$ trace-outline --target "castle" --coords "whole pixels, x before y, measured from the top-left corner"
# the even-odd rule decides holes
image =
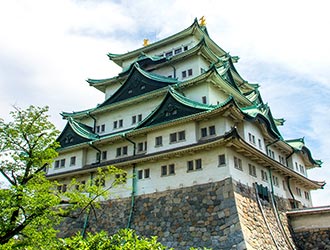
[[[153,43],[146,40],[141,48],[122,54],[108,54],[110,59],[123,69],[117,76],[106,79],[87,79],[89,85],[106,94],[104,102],[88,110],[61,114],[68,122],[57,140],[61,146],[53,167],[47,170],[47,177],[63,184],[59,187],[64,193],[71,179],[76,178],[80,183],[84,183],[91,178],[98,168],[113,165],[126,171],[131,178],[112,190],[115,195],[103,204],[102,216],[109,216],[108,222],[90,224],[91,229],[99,227],[109,231],[128,225],[144,235],[157,235],[164,244],[184,249],[189,246],[204,246],[222,249],[295,249],[284,212],[293,208],[312,207],[311,190],[320,189],[325,183],[309,179],[307,173],[310,168],[321,167],[322,162],[313,158],[303,139],[285,140],[277,127],[284,125],[284,120],[273,117],[270,107],[262,100],[258,84],[252,84],[242,78],[234,66],[240,58],[231,55],[220,47],[210,38],[203,17],[199,23],[196,18],[192,25],[178,33]],[[100,184],[108,188],[113,180],[106,180]]]

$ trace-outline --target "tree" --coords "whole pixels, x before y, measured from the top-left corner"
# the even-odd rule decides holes
[[[72,215],[72,211],[77,211],[78,207],[81,213],[97,206],[97,198],[102,195],[107,196],[108,189],[104,191],[101,186],[89,182],[78,190],[74,188],[77,184],[75,180],[71,182],[65,195],[58,190],[59,183],[53,182],[46,179],[45,172],[46,167],[50,167],[53,160],[57,155],[56,149],[60,146],[56,141],[58,133],[54,126],[48,119],[48,107],[38,107],[30,106],[25,110],[15,107],[14,111],[10,112],[13,121],[7,123],[2,119],[0,119],[0,171],[7,181],[9,185],[1,186],[0,193],[0,245],[15,246],[46,246],[50,249],[57,244],[56,231],[53,227],[64,217]],[[113,167],[108,167],[107,174],[100,169],[96,178],[104,178],[105,175],[113,175],[123,172]],[[115,180],[110,187],[114,187],[120,180]],[[88,192],[90,195],[83,194]]]

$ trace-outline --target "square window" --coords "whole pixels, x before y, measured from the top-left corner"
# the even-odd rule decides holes
[[[219,166],[222,166],[226,164],[225,155],[226,154],[222,154],[220,155],[219,156]]]
[[[209,135],[215,135],[216,134],[215,127],[216,126],[210,126],[209,129]]]
[[[184,46],[183,48],[185,52],[186,51],[188,50],[188,46]]]
[[[201,137],[206,137],[207,135],[207,128],[201,128]]]
[[[76,164],[76,157],[74,156],[70,158],[70,166],[72,166]]]

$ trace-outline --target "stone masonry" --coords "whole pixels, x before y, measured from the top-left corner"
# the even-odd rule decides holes
[[[263,202],[264,218],[258,206],[254,190],[243,185],[234,182],[230,177],[222,181],[188,187],[145,195],[137,196],[135,200],[134,211],[130,226],[140,235],[148,237],[155,235],[164,245],[178,249],[188,249],[192,247],[205,247],[215,249],[278,249],[297,249],[291,246],[292,241],[289,236],[289,242],[281,232],[272,207],[267,202]],[[100,209],[89,215],[86,231],[93,232],[103,230],[111,234],[127,226],[131,205],[131,198],[103,202]],[[59,236],[69,236],[81,231],[84,226],[86,215],[76,219],[67,219],[61,224]],[[279,212],[284,231],[290,235],[286,218],[284,212]],[[266,226],[267,222],[270,228]]]

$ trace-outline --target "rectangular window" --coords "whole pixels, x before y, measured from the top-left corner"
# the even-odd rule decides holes
[[[234,156],[234,167],[239,170],[243,171],[242,164],[242,160],[241,159]]]
[[[167,52],[165,54],[166,57],[169,57],[173,55],[173,52],[171,51]]]
[[[74,166],[76,163],[76,157],[74,156],[70,158],[70,166]]]
[[[205,104],[207,103],[207,97],[206,96],[202,96],[202,103]]]
[[[249,142],[253,144],[255,144],[255,136],[253,134],[249,133],[248,134],[249,138]]]
[[[218,156],[219,164],[219,166],[223,166],[227,164],[226,163],[225,154],[222,154]]]
[[[143,170],[139,170],[138,173],[138,179],[143,179]]]
[[[210,126],[209,129],[209,133],[210,137],[211,135],[215,135],[216,133],[215,126]]]
[[[178,54],[182,52],[182,48],[178,48],[174,50],[174,54]]]
[[[62,191],[64,194],[67,190],[67,184],[63,184],[62,187]]]
[[[273,152],[270,148],[268,151],[268,156],[272,158],[273,159],[275,159],[275,155],[274,150]]]
[[[185,52],[186,51],[188,50],[188,46],[184,46],[183,48]]]
[[[100,126],[96,126],[96,132],[99,133],[100,133]]]
[[[150,178],[150,169],[144,169],[144,178]]]
[[[301,197],[302,196],[301,189],[297,187],[296,188],[296,194]]]
[[[187,164],[187,170],[189,171],[193,171],[194,169],[193,161],[188,161]]]
[[[119,120],[118,128],[119,126],[119,128],[123,127],[123,120],[121,120],[123,119]]]
[[[100,159],[101,156],[99,152],[97,152],[96,155],[96,161],[99,162],[101,158]]]
[[[187,72],[186,71],[182,71],[182,78],[188,77],[187,76]]]
[[[207,128],[201,128],[201,137],[207,137]]]
[[[122,149],[122,151],[123,155],[127,155],[128,153],[128,147],[126,146],[125,145]]]
[[[177,133],[171,133],[170,136],[170,143],[177,142]]]
[[[262,180],[267,182],[268,180],[268,176],[266,171],[262,170],[261,169],[261,174]]]
[[[156,147],[161,146],[162,146],[162,136],[159,136],[155,138],[155,146],[158,146]]]
[[[59,168],[60,164],[60,161],[58,160],[56,160],[54,164],[54,168]]]
[[[139,142],[141,143],[138,143],[137,148],[138,152],[140,152],[144,151],[143,148],[143,142]]]
[[[105,124],[102,124],[101,127],[101,132],[105,132]]]
[[[254,165],[250,164],[248,164],[249,168],[249,174],[252,176],[257,177],[256,171],[256,167]]]
[[[175,165],[174,164],[170,164],[169,167],[169,174],[171,175],[175,174]]]
[[[180,141],[185,140],[185,131],[182,131],[178,132],[178,140]]]
[[[310,197],[309,192],[305,191],[304,190],[305,199],[310,200]]]
[[[168,165],[169,166],[165,165],[161,166],[161,175],[164,176],[171,175],[175,174],[175,165],[173,164],[172,164]]]
[[[303,166],[299,164],[300,171],[303,175],[305,173],[304,168]]]
[[[138,117],[138,122],[142,121],[142,114],[139,114]]]
[[[278,177],[276,176],[272,176],[273,181],[273,185],[278,187],[279,186]]]
[[[117,158],[119,156],[121,156],[122,152],[122,147],[121,149],[120,147],[116,149],[116,154]]]
[[[136,118],[137,118],[135,114],[133,117],[132,115],[132,124],[134,124],[138,121],[137,120]]]
[[[60,167],[65,167],[65,159],[61,159],[60,162]]]
[[[192,76],[193,74],[193,70],[192,69],[188,69],[188,76]]]
[[[118,126],[118,121],[114,121],[113,123],[113,127],[115,130]]]
[[[197,160],[193,161],[192,160],[187,162],[187,170],[190,171],[202,169],[202,160],[200,159],[195,159]]]
[[[106,160],[107,158],[107,151],[103,151],[102,154],[102,160]]]
[[[162,176],[166,176],[167,174],[167,167],[168,166],[165,165],[161,166],[161,174]]]
[[[259,150],[260,149],[262,149],[262,143],[261,139],[258,139]]]

